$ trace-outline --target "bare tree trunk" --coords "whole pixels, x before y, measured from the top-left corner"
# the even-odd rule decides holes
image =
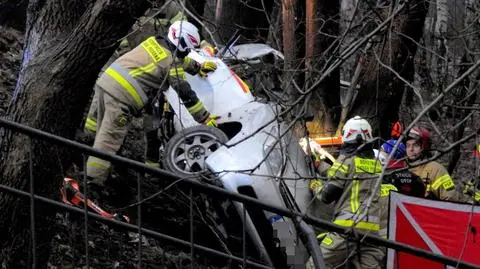
[[[351,23],[360,21],[359,18],[362,14],[359,14],[359,10],[356,10],[358,0],[341,0],[340,13],[340,23],[339,28],[341,33],[344,33],[348,31],[345,38],[344,44],[351,44],[355,38],[354,31],[348,27],[352,24]],[[350,57],[342,64],[341,68],[341,79],[348,81],[350,81],[355,69],[355,57]]]
[[[465,33],[466,38],[465,42],[466,46],[466,50],[461,63],[462,63],[459,73],[460,73],[469,68],[474,63],[480,59],[480,35],[478,34],[480,31],[480,25],[478,21],[480,14],[480,2],[473,0],[466,0],[465,5],[465,14],[464,29],[469,31]],[[470,79],[464,81],[457,91],[455,95],[453,104],[460,106],[471,106],[477,98],[478,90],[477,90],[480,83],[480,70],[477,69],[469,78]],[[449,173],[453,173],[460,157],[460,146],[457,146],[450,152],[448,168]],[[457,141],[463,138],[466,124],[467,121],[463,121],[453,132],[452,140]],[[455,121],[462,120],[470,115],[467,110],[453,108],[452,117]]]
[[[217,0],[215,10],[216,39],[223,44],[224,44],[229,40],[236,30],[237,28],[236,24],[239,23],[241,26],[241,14],[240,9],[242,8],[239,0]]]
[[[444,59],[449,55],[447,50],[448,46],[446,38],[447,38],[447,30],[449,19],[448,0],[436,0],[436,21],[434,30],[435,46],[435,51],[436,55],[433,57],[434,61],[433,60],[436,76],[436,92],[441,92],[448,83],[448,68],[449,62]]]
[[[270,14],[270,20],[269,31],[267,41],[272,47],[278,50],[282,50],[283,46],[283,42],[282,33],[283,29],[282,24],[282,6],[278,2],[274,2],[271,13]]]
[[[428,1],[422,0],[409,1],[407,5],[392,22],[391,29],[395,29],[395,31],[388,31],[370,51],[360,59],[362,67],[359,79],[361,87],[350,112],[350,116],[359,115],[369,119],[374,130],[380,130],[379,134],[384,137],[388,137],[390,133],[390,128],[393,123],[398,120],[398,112],[405,86],[405,83],[394,74],[394,72],[398,74],[407,81],[413,81],[414,67],[413,61],[417,48],[417,43],[422,36],[425,17],[428,10]],[[384,9],[381,13],[385,19],[388,14],[388,9]]]
[[[218,0],[206,0],[205,3],[203,14],[203,22],[206,23],[206,27],[211,30],[215,30],[213,26],[214,26],[216,9],[217,1]],[[202,31],[203,36],[208,36],[208,33],[203,28],[203,33]],[[215,39],[218,39],[218,37],[215,33]]]
[[[144,13],[147,7],[146,1],[114,1],[102,0],[94,1],[74,0],[47,0],[45,1],[30,1],[28,10],[23,60],[14,98],[7,112],[8,117],[14,121],[68,138],[72,138],[81,121],[83,113],[99,71],[112,54],[118,44],[117,40],[128,32],[136,17]],[[68,166],[69,160],[66,149],[61,149],[45,142],[31,140],[22,135],[17,135],[9,131],[2,131],[0,138],[2,153],[0,167],[1,177],[0,182],[21,190],[28,191],[29,177],[29,154],[32,154],[35,184],[35,194],[54,199],[58,197],[58,191],[63,175],[62,167]],[[31,254],[28,206],[25,200],[1,191],[0,196],[0,241],[1,248],[0,259],[4,268],[29,268],[32,264]],[[36,232],[37,268],[45,268],[51,238],[52,208],[37,203]]]
[[[282,18],[283,54],[285,55],[284,64],[284,83],[283,87],[292,101],[293,100],[296,99],[299,95],[298,91],[294,88],[293,82],[296,71],[297,65],[297,58],[296,60],[297,51],[295,39],[295,31],[296,27],[295,16],[295,0],[283,0],[282,3]]]
[[[329,60],[333,59],[338,52],[339,19],[340,5],[339,1],[334,0],[328,1],[306,0],[306,58],[305,56],[306,74],[305,85],[308,88],[320,74],[320,70],[328,64]],[[340,99],[340,71],[338,68],[328,76],[325,80],[320,83],[318,87],[313,93],[313,97],[310,106],[315,113],[314,122],[307,124],[309,131],[313,134],[332,135],[336,130],[341,110]]]

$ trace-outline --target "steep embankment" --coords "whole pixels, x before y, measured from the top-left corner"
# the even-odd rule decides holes
[[[0,115],[4,114],[13,91],[15,87],[16,78],[18,73],[21,61],[21,53],[23,41],[23,37],[22,33],[16,30],[2,26],[0,26],[0,97]]]

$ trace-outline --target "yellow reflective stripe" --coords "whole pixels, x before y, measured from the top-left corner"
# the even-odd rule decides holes
[[[120,45],[118,46],[123,47],[129,46],[129,43],[127,39],[123,39],[120,44]]]
[[[318,234],[316,238],[318,239],[316,240],[322,240],[321,243],[326,245],[328,246],[332,244],[333,244],[333,238],[332,240],[329,236],[328,238],[328,232],[326,232]]]
[[[333,239],[329,238],[331,237],[326,236],[322,241],[321,243],[328,246],[332,245],[334,243]]]
[[[150,63],[150,64],[134,69],[128,73],[133,77],[135,77],[145,73],[150,73],[154,71],[157,67],[154,63]]]
[[[362,229],[372,231],[379,231],[380,229],[380,225],[377,223],[359,221],[356,224],[354,220],[335,220],[334,223],[341,226],[346,227],[353,227],[358,229]]]
[[[97,168],[104,170],[108,170],[109,169],[111,165],[110,162],[107,161],[96,157],[90,157],[87,162],[87,166],[89,166]]]
[[[180,67],[174,67],[176,68],[171,68],[169,71],[169,76],[178,77],[182,79],[184,79],[186,78],[184,69]]]
[[[318,239],[322,239],[324,237],[328,234],[328,232],[325,232],[318,234],[316,238]]]
[[[428,193],[432,191],[432,185],[431,184],[427,184],[426,187],[426,193]]]
[[[337,171],[343,174],[344,175],[348,174],[348,166],[339,162],[334,162],[334,164],[328,169],[327,174],[328,177],[333,177]]]
[[[355,157],[354,160],[355,168],[355,172],[358,173],[364,173],[377,174],[381,173],[382,169],[381,163],[377,160],[373,159],[366,159]]]
[[[91,132],[94,133],[96,133],[96,127],[92,126],[88,124],[85,124],[85,129],[86,129]]]
[[[360,216],[358,214],[354,214],[345,212],[341,212],[338,216],[335,217],[335,220],[347,220],[356,219]],[[380,218],[378,216],[370,215],[363,215],[362,214],[361,219],[365,219],[369,221],[369,222],[378,223],[380,222]]]
[[[96,127],[97,125],[97,123],[95,119],[91,117],[87,117],[86,122],[86,123]]]
[[[454,183],[452,179],[449,175],[450,174],[446,174],[442,176],[441,176],[435,180],[432,184],[432,188],[433,190],[437,190],[442,186],[445,190],[449,190],[454,188]]]
[[[477,191],[474,196],[474,200],[478,202],[479,200],[480,202],[480,191]]]
[[[164,112],[170,112],[170,105],[167,100],[166,102],[165,100],[163,107]]]
[[[152,36],[141,43],[141,45],[146,51],[150,56],[154,62],[155,63],[156,63],[166,58],[168,55],[167,51],[159,44],[154,36]]]
[[[360,203],[359,200],[359,191],[360,181],[354,179],[352,183],[351,191],[350,204],[352,213],[356,213],[358,211]]]
[[[200,101],[199,100],[196,104],[188,108],[189,113],[194,114],[198,112],[199,112],[204,109],[204,106],[202,102]]]
[[[116,71],[110,67],[104,72],[109,75],[121,85],[129,94],[133,99],[136,104],[140,107],[144,106],[143,105],[143,102],[140,96],[136,90],[129,81],[128,81],[124,78]]]
[[[336,162],[332,165],[331,169],[337,169],[341,172],[345,174],[349,173],[348,172],[348,166],[344,164],[337,162]]]
[[[95,133],[96,132],[96,128],[97,124],[95,120],[89,117],[88,116],[85,123],[85,127],[87,130]]]
[[[157,162],[147,161],[146,160],[145,165],[156,168],[160,167],[160,164]]]
[[[383,197],[388,196],[390,191],[398,191],[398,190],[394,185],[390,184],[381,184],[381,192],[380,196]]]

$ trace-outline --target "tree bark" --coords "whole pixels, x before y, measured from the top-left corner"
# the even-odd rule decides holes
[[[206,0],[203,13],[203,21],[209,29],[213,31],[214,30],[215,18],[217,0]],[[202,34],[207,37],[208,33],[203,28]],[[214,32],[215,38],[218,42],[218,36]]]
[[[339,1],[333,0],[328,1],[306,0],[306,48],[305,63],[307,72],[305,81],[306,89],[315,82],[315,78],[320,76],[321,70],[328,66],[328,62],[338,54],[339,17],[340,7]],[[318,86],[313,92],[313,97],[310,106],[311,110],[314,111],[314,121],[307,125],[311,134],[331,135],[335,132],[341,111],[340,98],[340,70],[336,69],[323,81]]]
[[[480,35],[478,34],[480,31],[480,22],[478,19],[480,15],[480,3],[475,0],[465,0],[465,12],[464,29],[469,31],[465,33],[466,37],[465,42],[466,48],[459,74],[460,73],[469,68],[480,59]],[[455,95],[453,104],[461,106],[472,106],[477,98],[478,92],[478,87],[480,84],[480,70],[477,70],[470,75],[468,79],[463,82]],[[449,173],[453,173],[455,169],[461,154],[459,146],[455,147],[450,154],[448,168]],[[463,138],[466,124],[466,120],[453,131],[452,141],[457,141]],[[460,109],[453,109],[453,118],[455,121],[462,120],[469,115],[468,111]]]
[[[414,73],[414,65],[413,60],[415,56],[417,48],[417,43],[422,36],[424,20],[428,10],[428,1],[422,0],[409,1],[407,5],[393,21],[391,26],[383,36],[379,37],[379,41],[366,55],[362,55],[360,62],[362,66],[359,81],[361,87],[350,111],[349,116],[359,115],[369,120],[374,130],[379,131],[379,135],[384,138],[388,138],[390,134],[390,128],[393,123],[398,120],[398,112],[400,104],[405,87],[405,83],[392,72],[395,72],[407,81],[412,81]],[[380,12],[385,19],[389,10],[387,8]],[[389,66],[392,70],[381,65]]]
[[[283,88],[285,89],[290,96],[298,95],[294,89],[293,85],[290,84],[290,80],[293,79],[295,64],[294,64],[296,52],[295,41],[295,19],[294,0],[286,0],[282,2],[282,26],[283,34],[282,32],[283,42],[283,53],[285,56],[284,62],[285,74],[286,74]]]
[[[225,44],[232,36],[237,29],[236,24],[241,24],[241,14],[240,10],[241,8],[241,4],[239,0],[216,0],[215,13],[216,37],[221,44]]]
[[[272,10],[270,14],[270,20],[269,31],[267,39],[267,43],[271,45],[274,48],[278,50],[282,50],[283,45],[282,44],[283,40],[282,35],[283,28],[282,23],[282,6],[280,3],[276,2],[273,5]]]
[[[296,39],[296,32],[297,28],[296,19],[296,15],[295,0],[286,0],[282,2],[282,26],[283,48],[283,54],[285,55],[284,64],[284,82],[283,89],[288,93],[289,99],[294,100],[300,96],[296,88],[294,87],[293,82],[296,78],[299,67],[300,69],[300,64],[299,60],[297,56],[299,54]]]
[[[435,42],[434,46],[436,55],[433,58],[433,66],[435,69],[436,92],[441,92],[448,84],[449,77],[448,73],[449,67],[448,69],[449,62],[442,59],[449,57],[447,49],[448,46],[447,41],[447,30],[449,19],[448,0],[436,0],[436,20],[434,32],[434,38]]]
[[[127,33],[137,17],[146,11],[147,1],[119,1],[49,0],[43,1],[33,0],[29,2],[28,10],[23,60],[13,100],[7,112],[8,119],[67,138],[73,138],[76,128],[80,125],[83,113],[98,74],[118,45],[117,40]],[[1,183],[25,191],[29,191],[29,154],[32,153],[35,190],[35,194],[54,199],[58,198],[58,189],[64,177],[62,167],[69,165],[68,150],[40,141],[32,140],[24,136],[2,130],[0,143],[2,150],[0,167]],[[6,268],[29,268],[32,264],[31,252],[28,207],[23,199],[5,192],[0,192],[0,244],[2,248],[0,259]],[[37,268],[45,268],[52,234],[51,226],[53,211],[50,207],[37,203],[35,217],[36,231]]]
[[[343,46],[346,44],[350,44],[356,39],[355,31],[348,27],[351,26],[356,26],[353,24],[359,24],[360,19],[363,14],[359,14],[360,12],[356,8],[359,0],[342,0],[340,4],[340,19],[339,32],[344,33],[346,32],[344,41],[342,45]],[[342,80],[350,81],[355,69],[355,57],[350,57],[344,61],[341,67],[340,75]]]

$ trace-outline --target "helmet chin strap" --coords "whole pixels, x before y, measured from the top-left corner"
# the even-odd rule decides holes
[[[178,50],[177,46],[175,46],[168,38],[164,40],[168,41],[165,43],[168,45],[168,49],[172,52],[172,55],[177,55],[175,56],[181,59],[185,58],[189,53],[191,51],[187,48],[184,52],[182,52],[179,50]]]
[[[181,59],[185,58],[189,53],[189,49],[185,50],[184,52],[182,52],[178,50],[177,50],[176,54],[177,52],[177,57]]]

